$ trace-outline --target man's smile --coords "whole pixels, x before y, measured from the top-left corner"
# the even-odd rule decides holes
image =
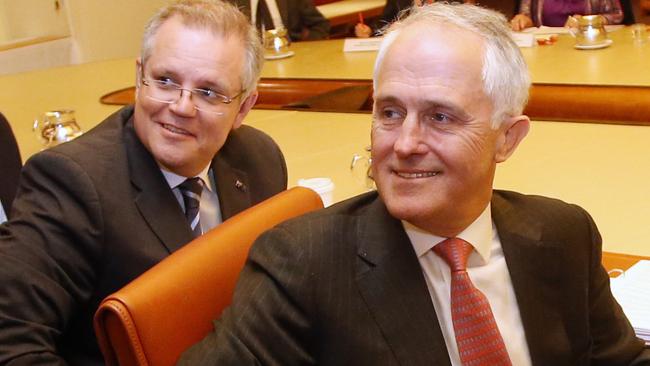
[[[166,130],[175,134],[179,134],[188,136],[192,136],[194,135],[185,130],[169,124],[161,123],[160,122],[161,127],[162,127]]]
[[[395,174],[402,178],[408,179],[412,179],[427,178],[435,176],[439,174],[439,172],[437,171],[430,171],[414,172],[394,171]]]

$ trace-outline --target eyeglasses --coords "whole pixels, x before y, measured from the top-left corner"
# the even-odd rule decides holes
[[[188,92],[196,110],[212,113],[223,114],[219,109],[221,104],[229,104],[235,99],[241,96],[245,92],[243,91],[232,97],[221,94],[209,89],[196,88],[190,89],[184,88],[180,85],[168,79],[160,80],[155,80],[142,78],[142,84],[148,87],[146,97],[159,103],[171,104],[176,102],[181,99],[184,91]]]

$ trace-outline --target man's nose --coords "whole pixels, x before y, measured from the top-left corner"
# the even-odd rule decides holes
[[[178,99],[174,102],[170,104],[170,109],[175,113],[179,115],[186,116],[194,116],[196,113],[196,106],[192,99],[193,95],[190,90],[186,89],[179,89],[179,95]]]
[[[425,146],[423,142],[423,137],[424,131],[416,116],[407,116],[400,129],[400,133],[395,142],[394,147],[395,152],[400,156],[406,156],[425,152]]]

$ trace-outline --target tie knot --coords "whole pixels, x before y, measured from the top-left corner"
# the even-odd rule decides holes
[[[433,251],[444,260],[449,266],[452,272],[465,271],[469,255],[473,249],[472,245],[460,238],[449,238],[434,246]]]
[[[189,178],[179,185],[181,192],[184,197],[184,201],[186,205],[186,211],[191,207],[198,207],[203,187],[203,183],[200,177],[194,177],[193,178]]]

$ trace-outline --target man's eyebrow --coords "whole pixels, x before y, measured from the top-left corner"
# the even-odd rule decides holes
[[[145,68],[145,70],[148,70],[150,74],[157,76],[169,76],[175,79],[179,75],[171,69],[164,67],[160,68],[152,67],[148,67],[150,68]]]
[[[473,117],[461,108],[450,102],[437,98],[425,98],[417,101],[420,110],[426,110],[437,109],[442,110],[454,115],[458,119],[465,121],[473,120]],[[401,104],[400,98],[390,94],[380,95],[374,100],[377,104]]]
[[[383,95],[379,94],[381,95],[374,96],[374,100],[380,102],[397,103],[399,100],[400,99],[392,95]]]
[[[469,114],[462,108],[455,104],[439,100],[433,100],[429,99],[423,101],[422,104],[425,105],[426,109],[433,109],[445,111],[449,112],[457,118],[464,121],[468,121],[474,118]]]
[[[225,92],[229,89],[222,82],[203,77],[200,77],[195,84],[195,88],[205,89],[209,89],[213,90],[217,92]],[[176,82],[180,82],[182,78],[182,73],[176,71],[170,68],[164,67],[159,69],[151,68],[151,73],[158,76],[163,75],[169,76]]]
[[[197,84],[196,88],[215,90],[213,91],[220,92],[225,92],[229,89],[222,83],[213,81],[213,80],[204,79],[200,79]]]

